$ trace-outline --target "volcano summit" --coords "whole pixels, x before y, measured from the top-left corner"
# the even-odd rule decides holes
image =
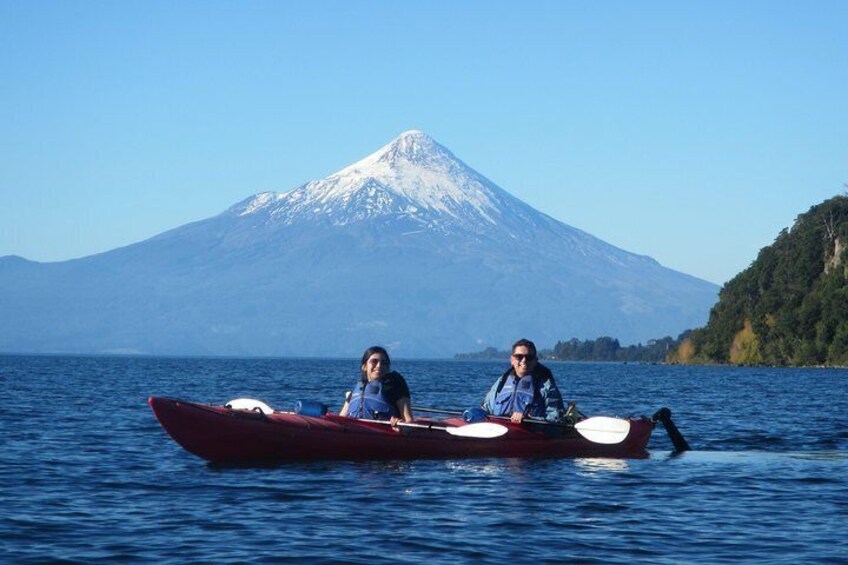
[[[714,284],[665,268],[649,257],[631,254],[535,210],[472,169],[426,134],[410,130],[369,156],[329,176],[282,193],[262,192],[207,220],[189,224],[126,247],[75,260],[41,264],[14,257],[0,257],[0,352],[177,354],[355,356],[374,343],[386,344],[397,355],[446,357],[487,346],[505,347],[521,336],[533,339],[541,346],[551,346],[559,339],[615,336],[625,344],[670,335],[704,324],[719,290]]]

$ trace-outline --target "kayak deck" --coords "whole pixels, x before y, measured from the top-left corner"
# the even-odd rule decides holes
[[[654,424],[647,418],[631,419],[630,432],[621,443],[611,445],[591,442],[571,428],[554,426],[529,426],[498,421],[509,429],[502,437],[485,439],[453,436],[442,429],[427,429],[426,424],[438,426],[463,426],[466,422],[457,418],[442,420],[416,419],[425,426],[395,428],[382,423],[365,422],[332,414],[316,417],[305,416],[288,412],[275,412],[271,414],[159,397],[149,397],[148,402],[161,425],[176,442],[192,454],[211,462],[236,463],[311,460],[353,460],[442,459],[488,457],[542,458],[567,457],[644,457]]]

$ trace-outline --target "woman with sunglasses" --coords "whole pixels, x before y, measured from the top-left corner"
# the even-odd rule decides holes
[[[512,346],[511,367],[493,385],[484,400],[482,407],[487,413],[498,416],[509,416],[513,422],[520,423],[527,417],[541,418],[550,421],[556,421],[562,417],[564,408],[561,394],[550,370],[538,362],[535,344],[528,339],[521,339]]]
[[[378,345],[367,349],[363,354],[360,368],[361,377],[353,392],[349,392],[339,415],[353,418],[383,420],[389,420],[394,426],[398,421],[413,422],[410,399],[411,395],[405,379],[398,373],[390,370],[390,359],[386,350]]]

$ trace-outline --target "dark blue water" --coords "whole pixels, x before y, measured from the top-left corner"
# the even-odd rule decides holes
[[[356,361],[24,357],[0,356],[0,397],[5,416],[0,421],[0,563],[174,562],[479,563],[637,563],[848,563],[848,370],[751,369],[592,364],[551,364],[565,395],[588,414],[649,414],[667,405],[694,450],[675,457],[661,427],[656,430],[648,459],[478,460],[390,462],[324,462],[248,468],[210,466],[179,448],[160,428],[145,401],[152,394],[216,403],[243,396],[259,398],[280,409],[290,409],[298,398],[321,401],[337,408],[356,377]],[[476,404],[502,368],[501,364],[396,360],[394,367],[407,377],[416,405],[464,407]]]

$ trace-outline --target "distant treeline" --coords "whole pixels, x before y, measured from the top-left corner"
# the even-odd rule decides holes
[[[659,339],[649,340],[645,345],[639,344],[622,347],[617,339],[605,336],[592,340],[581,341],[575,338],[565,342],[559,341],[554,347],[549,358],[564,360],[587,361],[654,362],[664,362],[668,354],[679,345],[681,338],[676,340],[668,336]]]
[[[557,342],[553,349],[543,349],[539,351],[540,358],[544,360],[593,361],[634,362],[656,363],[665,361],[668,354],[677,348],[688,335],[688,331],[676,339],[665,337],[648,341],[646,345],[640,344],[622,347],[618,339],[606,336],[591,340],[580,340],[576,338]],[[469,353],[462,353],[455,355],[455,359],[469,360],[509,359],[510,351],[500,351],[493,347],[489,347],[479,352]]]

